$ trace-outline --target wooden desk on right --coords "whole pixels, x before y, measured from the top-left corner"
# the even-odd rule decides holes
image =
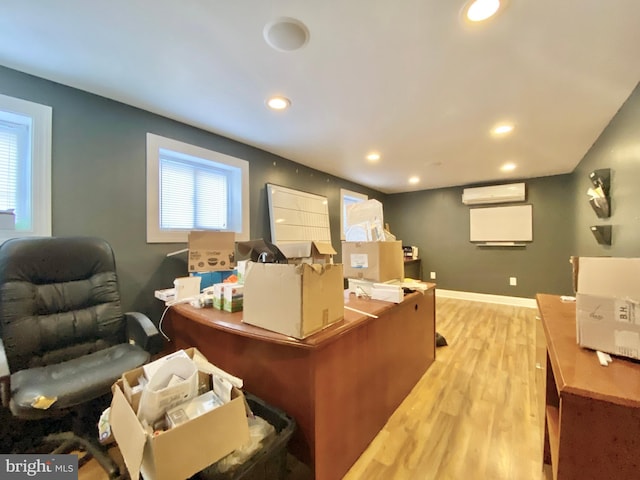
[[[580,347],[576,342],[576,311],[574,302],[562,302],[560,296],[537,294],[537,301],[542,320],[547,346],[546,412],[544,452],[544,462],[552,465],[553,479],[564,480],[574,479],[585,480],[625,479],[632,480],[640,479],[640,363],[618,357],[607,367],[601,367],[594,351]]]

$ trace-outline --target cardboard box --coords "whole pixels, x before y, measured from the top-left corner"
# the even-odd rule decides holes
[[[343,269],[341,264],[320,265],[298,264],[268,264],[250,262],[247,267],[244,288],[244,304],[243,321],[247,323],[299,339],[304,338],[342,319],[344,315]]]
[[[379,282],[383,282],[396,279],[403,279],[404,275],[404,263],[402,245],[402,241],[387,241],[383,242],[342,242],[342,259],[344,266],[344,274],[346,278],[364,279]]]
[[[246,273],[246,267],[249,260],[241,260],[237,262],[237,279],[238,277],[237,283],[239,284],[243,284]]]
[[[113,398],[111,403],[109,420],[114,437],[118,445],[131,478],[139,478],[140,472],[145,480],[179,480],[188,478],[225,456],[249,441],[249,434],[244,397],[241,390],[233,388],[231,401],[169,430],[155,432],[144,428],[137,418],[136,410],[141,392],[134,393],[132,398],[128,399],[125,390],[125,379],[122,378],[112,386]],[[210,375],[199,371],[200,380],[209,379],[205,385],[210,385]],[[199,353],[194,348],[186,350],[190,356]]]
[[[330,242],[314,241],[308,242],[297,242],[279,243],[278,247],[287,258],[289,263],[297,264],[301,263],[316,264],[329,264],[333,262],[332,257],[337,253]]]
[[[244,286],[237,284],[223,284],[223,289],[222,308],[223,310],[231,313],[243,310],[243,294]]]
[[[582,257],[573,259],[574,276],[576,284],[576,315],[577,341],[581,346],[609,353],[632,358],[640,359],[640,258]]]
[[[191,231],[188,237],[188,272],[207,272],[221,270],[227,270],[235,267],[235,232],[196,231]]]
[[[227,284],[221,283],[217,283],[212,286],[213,308],[220,310],[222,310],[223,306],[223,302],[224,286]],[[234,285],[236,284],[231,284]]]

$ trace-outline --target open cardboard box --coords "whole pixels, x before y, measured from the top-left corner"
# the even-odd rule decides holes
[[[118,445],[131,478],[138,479],[141,473],[146,480],[175,480],[186,479],[227,455],[247,442],[249,438],[246,404],[242,391],[233,386],[230,402],[176,427],[162,432],[154,432],[142,425],[138,419],[136,411],[140,400],[141,392],[134,389],[136,380],[142,373],[142,367],[124,374],[112,387],[113,397],[111,404],[109,420],[114,437]],[[201,370],[198,374],[200,389],[211,389],[211,376]],[[201,353],[196,348],[185,350],[191,358]]]
[[[243,322],[296,338],[302,339],[344,318],[344,301],[343,272],[341,264],[313,265],[303,263],[298,265],[290,264],[274,264],[249,262],[247,266],[244,288]]]

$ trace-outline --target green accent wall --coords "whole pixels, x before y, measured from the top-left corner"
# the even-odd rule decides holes
[[[146,133],[150,132],[247,160],[250,165],[250,234],[252,238],[271,238],[265,183],[278,184],[328,197],[333,247],[340,251],[340,188],[364,193],[383,202],[384,194],[301,165],[253,147],[102,97],[0,66],[0,93],[53,107],[52,151],[52,232],[54,236],[73,235],[99,236],[110,242],[115,253],[124,310],[142,311],[158,321],[163,309],[162,303],[153,296],[155,290],[172,287],[174,278],[187,275],[185,254],[166,258],[167,253],[186,248],[186,244],[146,244]]]
[[[640,83],[605,129],[573,173],[576,185],[575,200],[575,250],[577,255],[586,256],[640,257]],[[611,216],[607,219],[599,219],[589,204],[587,191],[592,185],[588,174],[595,169],[611,169],[611,181],[610,194]],[[612,243],[611,247],[598,245],[590,230],[591,225],[612,225]]]
[[[401,194],[389,195],[386,200],[384,214],[389,220],[391,231],[406,244],[417,246],[422,260],[423,279],[428,280],[431,272],[435,272],[437,286],[443,289],[488,294],[533,298],[537,292],[572,294],[571,269],[568,259],[572,252],[573,222],[572,175],[559,175],[525,180],[527,193],[526,202],[533,205],[533,241],[522,247],[485,247],[469,242],[469,206],[462,204],[463,186]],[[510,286],[509,277],[517,277],[517,286]]]
[[[359,192],[384,202],[385,220],[399,240],[419,247],[424,280],[432,270],[437,273],[436,282],[441,289],[531,298],[537,293],[572,294],[570,255],[640,256],[640,188],[640,87],[636,89],[572,174],[520,180],[527,184],[527,202],[533,205],[533,242],[524,247],[480,247],[469,242],[469,207],[461,203],[462,187],[387,195],[307,167],[250,146],[111,100],[0,66],[0,93],[32,101],[53,107],[52,181],[53,235],[94,235],[107,239],[114,248],[120,278],[124,309],[144,311],[157,321],[162,311],[162,303],[153,298],[153,290],[171,287],[174,277],[186,275],[186,257],[166,257],[166,253],[185,248],[185,244],[146,244],[146,133],[150,132],[244,159],[250,162],[250,233],[252,238],[269,238],[269,222],[265,183],[274,183],[328,197],[333,246],[340,253],[340,187]],[[588,203],[586,192],[590,184],[587,173],[598,168],[612,168],[612,217],[606,220],[598,220]],[[613,228],[613,246],[598,246],[589,229],[591,224],[611,224]],[[509,286],[509,277],[518,277],[518,286]]]

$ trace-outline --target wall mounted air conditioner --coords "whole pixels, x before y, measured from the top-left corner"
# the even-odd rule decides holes
[[[525,183],[510,184],[469,188],[464,188],[462,196],[462,202],[466,205],[470,205],[487,204],[525,201]]]

